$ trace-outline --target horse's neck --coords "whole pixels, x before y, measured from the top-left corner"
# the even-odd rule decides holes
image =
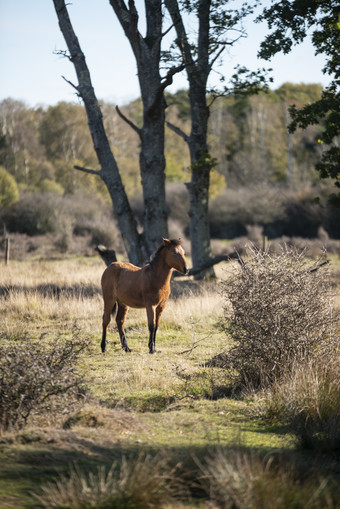
[[[168,266],[170,265],[167,265],[163,256],[160,256],[156,262],[153,266],[152,269],[155,274],[157,274],[158,281],[160,286],[171,283],[170,282],[171,277],[173,270],[174,269]]]

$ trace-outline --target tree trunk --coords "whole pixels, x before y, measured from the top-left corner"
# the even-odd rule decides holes
[[[165,200],[165,172],[164,139],[165,107],[164,88],[172,81],[168,79],[162,80],[159,72],[160,62],[160,46],[162,38],[162,7],[161,0],[145,0],[146,30],[146,37],[142,37],[138,29],[138,14],[133,0],[129,0],[128,8],[123,0],[110,0],[110,4],[114,10],[129,41],[135,56],[143,106],[143,124],[140,129],[136,128],[139,133],[141,141],[140,166],[143,190],[144,204],[144,234],[149,255],[159,246],[162,237],[168,237],[166,205]]]
[[[209,193],[211,161],[207,144],[207,131],[209,112],[206,102],[205,92],[206,90],[205,85],[200,83],[199,77],[191,76],[189,95],[191,106],[191,115],[192,125],[189,140],[189,146],[191,161],[191,181],[187,186],[190,198],[190,207],[189,211],[190,221],[190,233],[193,265],[194,267],[203,265],[211,256],[209,218],[208,210],[209,204]],[[214,277],[214,271],[212,267],[205,271],[201,272],[194,277],[199,280],[204,277]]]
[[[143,118],[143,126],[141,130],[141,140],[140,167],[142,180],[144,204],[144,234],[151,254],[160,244],[162,237],[168,237],[167,217],[165,199],[165,167],[164,144],[165,102],[162,93],[160,98],[156,98],[160,87],[159,64],[159,59],[158,63],[154,62],[150,62],[146,72],[139,71],[139,79],[141,83],[141,96],[144,107]],[[150,58],[144,58],[142,62],[148,61]]]
[[[137,265],[143,264],[146,255],[142,237],[138,234],[136,221],[131,210],[125,190],[123,186],[116,161],[110,147],[104,128],[101,110],[92,85],[89,71],[85,58],[73,29],[64,0],[53,0],[60,27],[70,54],[70,59],[74,65],[78,80],[78,86],[71,84],[76,90],[84,102],[88,118],[89,127],[97,156],[101,169],[97,171],[77,167],[77,169],[100,176],[105,183],[109,192],[127,253],[130,261]]]
[[[212,163],[207,143],[207,135],[209,111],[206,100],[206,93],[207,81],[211,68],[209,61],[209,32],[210,0],[198,0],[198,14],[199,26],[197,52],[197,60],[194,61],[191,48],[188,41],[180,12],[178,6],[177,0],[164,0],[170,14],[177,33],[177,41],[185,62],[189,85],[189,91],[191,118],[191,129],[190,136],[185,138],[189,147],[191,163],[191,182],[187,184],[190,198],[190,233],[192,257],[194,266],[201,266],[208,261],[211,256],[209,222],[208,211],[210,174]],[[216,276],[212,267],[194,276],[198,279]]]

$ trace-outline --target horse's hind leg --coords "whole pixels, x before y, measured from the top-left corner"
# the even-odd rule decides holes
[[[127,343],[126,336],[124,330],[124,326],[126,318],[126,317],[129,307],[119,302],[118,305],[118,312],[116,318],[116,322],[118,329],[120,337],[121,343],[122,348],[127,352],[131,352],[131,350],[128,345]]]
[[[105,353],[106,349],[106,339],[107,329],[109,324],[111,320],[111,314],[115,314],[117,306],[115,299],[107,299],[104,303],[103,325],[102,337],[101,346],[102,353]]]
[[[149,341],[148,345],[149,349],[149,353],[153,354],[154,353],[156,352],[155,346],[156,324],[155,315],[156,315],[154,306],[147,306],[146,311],[147,311],[147,315],[149,332]]]

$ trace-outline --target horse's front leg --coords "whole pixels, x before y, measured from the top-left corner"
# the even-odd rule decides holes
[[[146,307],[148,323],[149,333],[149,344],[148,342],[149,349],[149,353],[151,353],[152,354],[156,352],[155,345],[156,325],[156,310],[155,306],[150,305]]]
[[[116,322],[118,329],[120,337],[122,349],[126,352],[131,352],[131,350],[128,346],[124,329],[124,326],[126,318],[127,313],[129,308],[125,305],[119,302],[118,305],[118,310],[116,318]]]

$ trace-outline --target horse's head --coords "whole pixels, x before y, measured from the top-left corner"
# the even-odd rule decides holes
[[[165,256],[166,263],[172,268],[183,274],[188,274],[189,270],[185,257],[185,253],[180,240],[175,240],[163,239],[163,245],[166,251]]]

